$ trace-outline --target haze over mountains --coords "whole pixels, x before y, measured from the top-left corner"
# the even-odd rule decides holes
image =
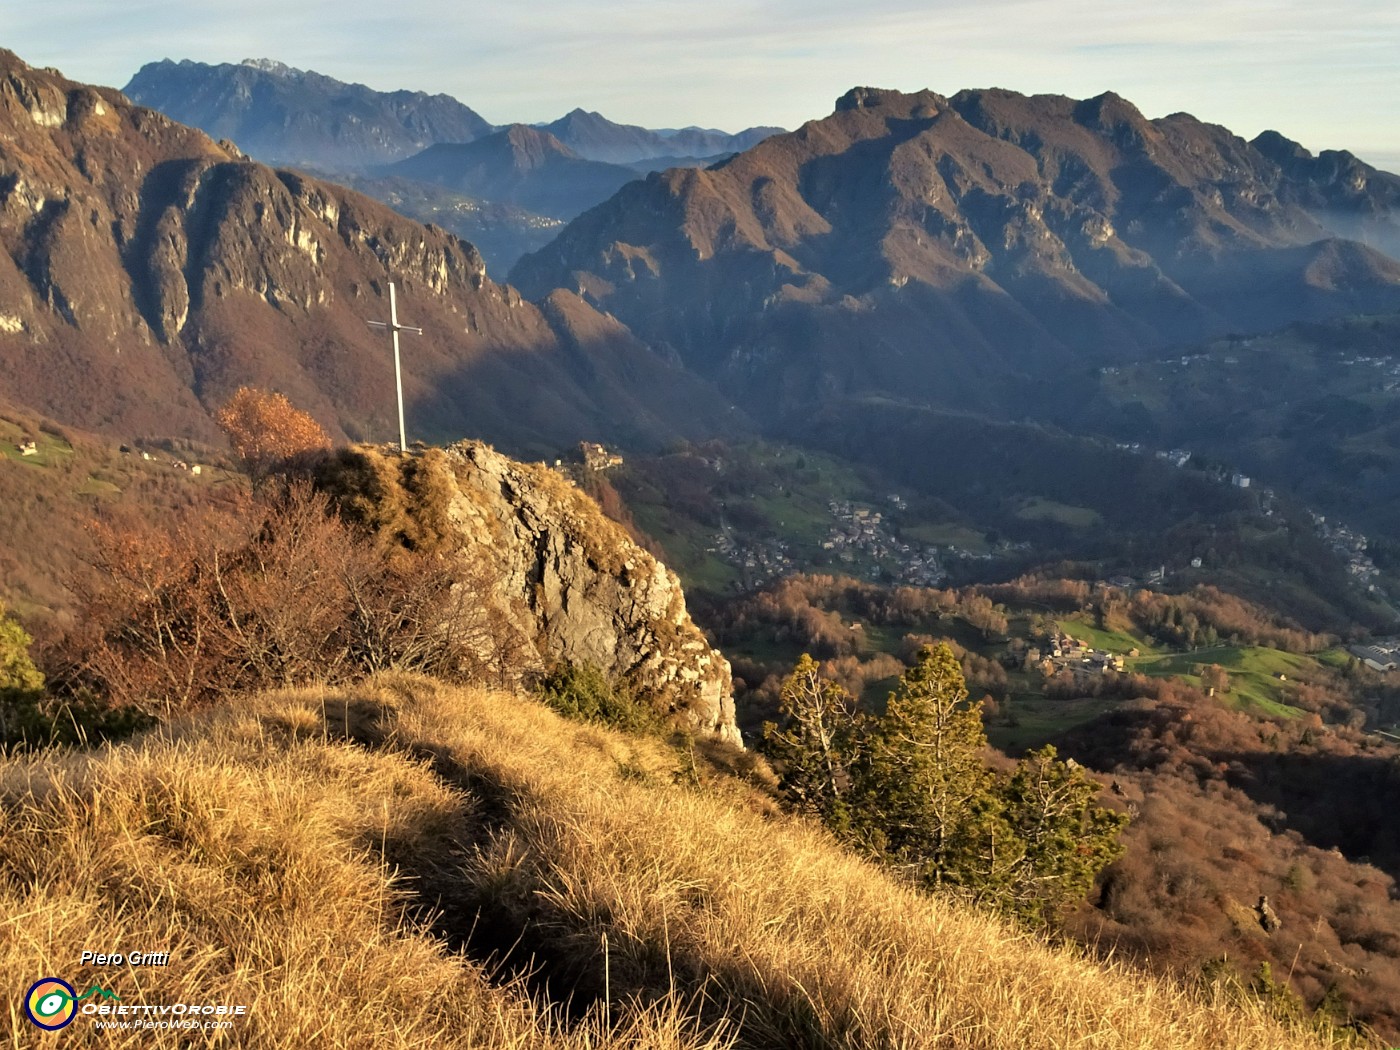
[[[516,205],[542,215],[570,219],[610,196],[638,174],[626,166],[584,158],[549,132],[518,123],[469,143],[439,143],[388,168],[393,176],[441,185],[469,196]]]
[[[912,94],[861,88],[844,95],[831,116],[773,138],[709,170],[673,170],[633,183],[567,227],[555,242],[518,263],[510,276],[529,296],[565,286],[619,317],[646,341],[673,348],[692,369],[716,378],[738,398],[799,413],[827,398],[876,395],[917,402],[1016,411],[1017,378],[1130,359],[1167,345],[1335,314],[1400,307],[1400,263],[1375,248],[1337,236],[1347,232],[1389,247],[1397,229],[1389,204],[1400,180],[1354,161],[1341,165],[1296,154],[1288,167],[1230,133],[1181,113],[1152,122],[1115,94],[1084,101],[995,90]]]
[[[237,143],[242,150],[267,163],[336,169],[356,169],[402,158],[438,142],[466,142],[492,132],[492,124],[450,96],[407,91],[381,92],[266,59],[250,59],[238,64],[209,65],[186,60],[153,62],[142,67],[122,90],[130,99],[204,131],[216,139],[227,138]]]
[[[1265,961],[1319,1004],[1344,978],[1362,1014],[1394,1029],[1397,971],[1393,754],[1362,734],[1368,724],[1399,730],[1400,688],[1366,673],[1323,635],[1391,631],[1400,551],[1337,525],[1362,503],[1385,506],[1381,538],[1399,521],[1400,287],[1396,179],[1341,151],[1316,155],[1272,132],[1250,142],[1181,113],[1150,121],[1124,99],[852,89],[828,115],[715,163],[632,177],[632,164],[598,158],[609,122],[578,112],[548,127],[467,128],[462,112],[422,96],[376,98],[265,63],[230,68],[234,81],[278,80],[279,116],[254,126],[344,155],[380,154],[346,176],[434,222],[529,227],[535,250],[498,284],[475,245],[310,172],[267,168],[239,146],[0,51],[0,398],[12,508],[1,575],[57,562],[59,516],[74,559],[78,521],[94,502],[148,500],[151,521],[219,479],[117,453],[117,443],[175,437],[220,444],[210,412],[244,383],[281,391],[342,439],[396,436],[388,342],[364,322],[386,318],[388,282],[398,283],[400,319],[426,330],[403,341],[410,438],[484,438],[517,455],[553,459],[579,440],[605,440],[627,463],[593,452],[570,478],[642,539],[695,557],[736,571],[702,582],[714,610],[767,578],[816,572],[733,603],[727,624],[756,725],[796,653],[824,650],[858,695],[875,697],[909,649],[946,634],[967,651],[961,665],[1002,709],[1006,729],[1051,733],[1065,710],[1084,727],[1076,760],[1115,777],[1121,804],[1139,807],[1142,849],[1091,906],[1149,960],[1195,974],[1226,945],[1239,970]],[[601,570],[610,608],[630,614],[661,571],[620,543],[589,545],[564,524],[601,515],[552,469],[514,467],[469,442],[458,453],[496,464],[458,502],[474,539],[509,543],[511,594],[536,610],[542,636],[577,614],[584,661],[620,652],[549,565],[568,562],[585,582]],[[1067,625],[1117,644],[1140,680],[1079,679],[1070,667],[1028,657]],[[709,657],[668,586],[630,658],[674,646]],[[384,506],[442,512],[423,451],[397,457]],[[710,149],[712,132],[623,130],[630,149]],[[1268,892],[1286,924],[1280,937],[1247,904]],[[1219,672],[1236,696],[1205,695],[1206,672]],[[551,499],[520,502],[527,474]],[[1355,817],[1337,839],[1332,800]],[[1231,469],[1258,466],[1257,484],[1237,484]],[[356,494],[390,475],[371,464]],[[65,437],[55,420],[105,435]]]
[[[541,129],[554,136],[581,156],[590,159],[637,166],[643,170],[654,170],[674,166],[695,166],[698,161],[713,160],[747,149],[766,138],[786,130],[778,127],[754,127],[735,134],[709,129],[696,128],[652,130],[633,125],[622,125],[608,120],[599,113],[576,108],[556,121],[540,125]],[[647,162],[668,162],[648,167]]]
[[[737,402],[770,427],[857,399],[981,411],[995,418],[1035,418],[1040,382],[1069,370],[1139,358],[1164,346],[1360,311],[1400,308],[1400,264],[1379,249],[1396,249],[1398,179],[1343,153],[1311,154],[1271,132],[1251,143],[1183,114],[1151,121],[1112,93],[1085,101],[991,90],[942,95],[854,88],[828,117],[772,137],[709,169],[675,169],[630,182],[625,167],[585,158],[550,131],[518,124],[459,145],[440,143],[382,170],[405,199],[422,184],[446,212],[464,201],[498,198],[498,221],[531,223],[536,243],[555,229],[535,213],[585,209],[587,196],[612,194],[515,268],[511,276],[538,307],[488,280],[477,250],[319,180],[268,170],[200,134],[129,105],[113,91],[78,86],[8,57],[5,237],[11,260],[5,342],[23,399],[60,417],[115,431],[163,426],[212,438],[206,408],[243,381],[279,386],[347,434],[376,434],[384,423],[383,353],[361,321],[380,314],[388,267],[431,333],[408,359],[410,389],[429,432],[479,435],[524,447],[559,438],[729,433]],[[216,74],[232,83],[297,85],[308,111],[285,110],[283,128],[358,129],[324,119],[335,81],[260,63],[235,68],[161,62],[136,79]],[[26,348],[48,344],[102,379],[74,386]],[[553,125],[579,142],[608,123],[578,111]],[[651,141],[713,146],[713,133],[680,132]],[[158,390],[169,409],[154,417],[139,389]],[[405,94],[396,113],[419,112],[428,97]],[[463,106],[452,133],[467,133]]]
[[[615,123],[596,113],[577,109],[537,129],[520,123],[497,127],[449,96],[407,91],[381,92],[267,59],[250,59],[235,65],[166,60],[145,64],[123,89],[132,100],[206,132],[215,139],[229,139],[257,160],[353,178],[360,189],[414,217],[432,220],[480,245],[494,270],[507,271],[519,256],[542,245],[540,233],[600,202],[637,174],[674,166],[703,166],[740,151],[782,128],[751,128],[736,134],[696,127],[655,130]],[[484,139],[479,149],[462,149]],[[444,200],[444,186],[456,197]]]
[[[650,352],[621,326],[565,292],[533,304],[487,278],[477,249],[439,229],[426,228],[357,193],[291,172],[275,172],[108,89],[84,86],[0,52],[0,353],[7,397],[67,422],[119,436],[174,435],[219,441],[209,413],[242,383],[280,389],[337,433],[373,439],[393,433],[392,367],[381,337],[364,325],[387,314],[387,281],[398,281],[404,316],[427,331],[405,348],[405,387],[418,434],[450,437],[471,431],[517,447],[557,445],[592,434],[645,442],[671,436],[691,422],[728,411],[704,385]]]

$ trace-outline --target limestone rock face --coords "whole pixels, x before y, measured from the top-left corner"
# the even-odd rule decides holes
[[[445,449],[407,454],[364,447],[338,453],[330,468],[321,472],[322,484],[337,495],[347,512],[387,531],[400,531],[411,542],[440,545],[489,572],[496,606],[523,641],[524,653],[514,661],[519,672],[539,671],[560,660],[595,666],[629,685],[681,725],[739,746],[728,660],[711,647],[689,616],[678,577],[635,543],[569,480],[547,467],[516,462],[481,442],[463,441]]]
[[[586,438],[636,445],[707,433],[709,418],[724,418],[729,403],[576,297],[547,316],[512,289],[489,280],[477,248],[435,227],[420,225],[359,194],[292,171],[274,171],[109,89],[84,86],[28,64],[0,47],[0,374],[5,398],[64,423],[118,437],[182,437],[216,445],[224,440],[210,414],[243,384],[276,389],[338,437],[380,439],[395,433],[394,368],[384,337],[364,322],[387,317],[389,282],[394,281],[402,318],[423,329],[403,353],[403,383],[415,433],[454,438],[469,433],[520,448],[557,448]]]
[[[1255,909],[1259,919],[1260,925],[1267,933],[1273,933],[1281,928],[1282,923],[1271,905],[1267,896],[1261,895]]]

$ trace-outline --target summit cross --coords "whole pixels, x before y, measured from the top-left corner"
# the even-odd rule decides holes
[[[391,317],[389,322],[375,321],[366,322],[371,327],[390,330],[392,336],[401,452],[407,452],[407,447],[400,356],[399,331],[407,331],[423,335],[422,327],[414,327],[400,324],[397,319],[395,284],[390,280],[389,285],[390,307]]]

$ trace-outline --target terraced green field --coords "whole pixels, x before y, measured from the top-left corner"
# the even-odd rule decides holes
[[[30,432],[7,420],[0,419],[0,452],[6,459],[26,465],[40,468],[54,466],[64,461],[74,453],[70,443],[45,431]],[[24,456],[16,445],[27,439],[35,440],[37,455]]]
[[[1179,678],[1198,688],[1203,684],[1197,670],[1204,665],[1220,665],[1230,676],[1230,688],[1220,698],[1229,706],[1271,717],[1296,717],[1304,712],[1286,702],[1290,682],[1302,677],[1322,662],[1336,668],[1347,657],[1343,650],[1332,650],[1316,655],[1293,654],[1267,648],[1223,646],[1186,652],[1174,652],[1151,646],[1144,639],[1126,631],[1107,631],[1078,620],[1059,620],[1059,626],[1065,633],[1098,649],[1125,655],[1137,648],[1139,655],[1125,659],[1125,670],[1160,678]]]
[[[1184,653],[1144,657],[1129,661],[1130,669],[1155,677],[1177,677],[1199,687],[1202,681],[1194,670],[1203,665],[1218,664],[1229,674],[1230,688],[1220,698],[1231,706],[1273,717],[1295,717],[1305,713],[1285,702],[1289,680],[1295,680],[1319,662],[1316,657],[1257,647],[1217,647]]]

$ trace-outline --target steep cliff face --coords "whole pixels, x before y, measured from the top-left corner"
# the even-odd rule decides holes
[[[566,304],[573,326],[564,332],[513,290],[490,281],[477,249],[438,228],[420,225],[351,190],[249,161],[234,147],[130,103],[116,91],[76,84],[0,49],[0,361],[7,396],[62,422],[121,436],[181,436],[220,440],[209,413],[242,384],[276,388],[337,434],[369,440],[394,433],[393,361],[383,338],[364,324],[387,317],[388,282],[396,281],[403,320],[425,330],[404,345],[404,385],[412,432],[438,439],[471,435],[541,451],[595,435],[667,438],[726,405],[578,299]],[[572,328],[597,330],[601,338],[583,347]]]
[[[489,584],[492,602],[516,645],[510,664],[519,674],[542,670],[558,661],[593,665],[632,686],[659,710],[696,731],[739,745],[729,663],[708,642],[689,616],[677,576],[636,544],[571,482],[547,467],[516,462],[481,442],[461,442],[444,449],[406,455],[363,446],[339,452],[318,471],[319,483],[336,496],[346,513],[405,543],[436,548],[475,567]]]

